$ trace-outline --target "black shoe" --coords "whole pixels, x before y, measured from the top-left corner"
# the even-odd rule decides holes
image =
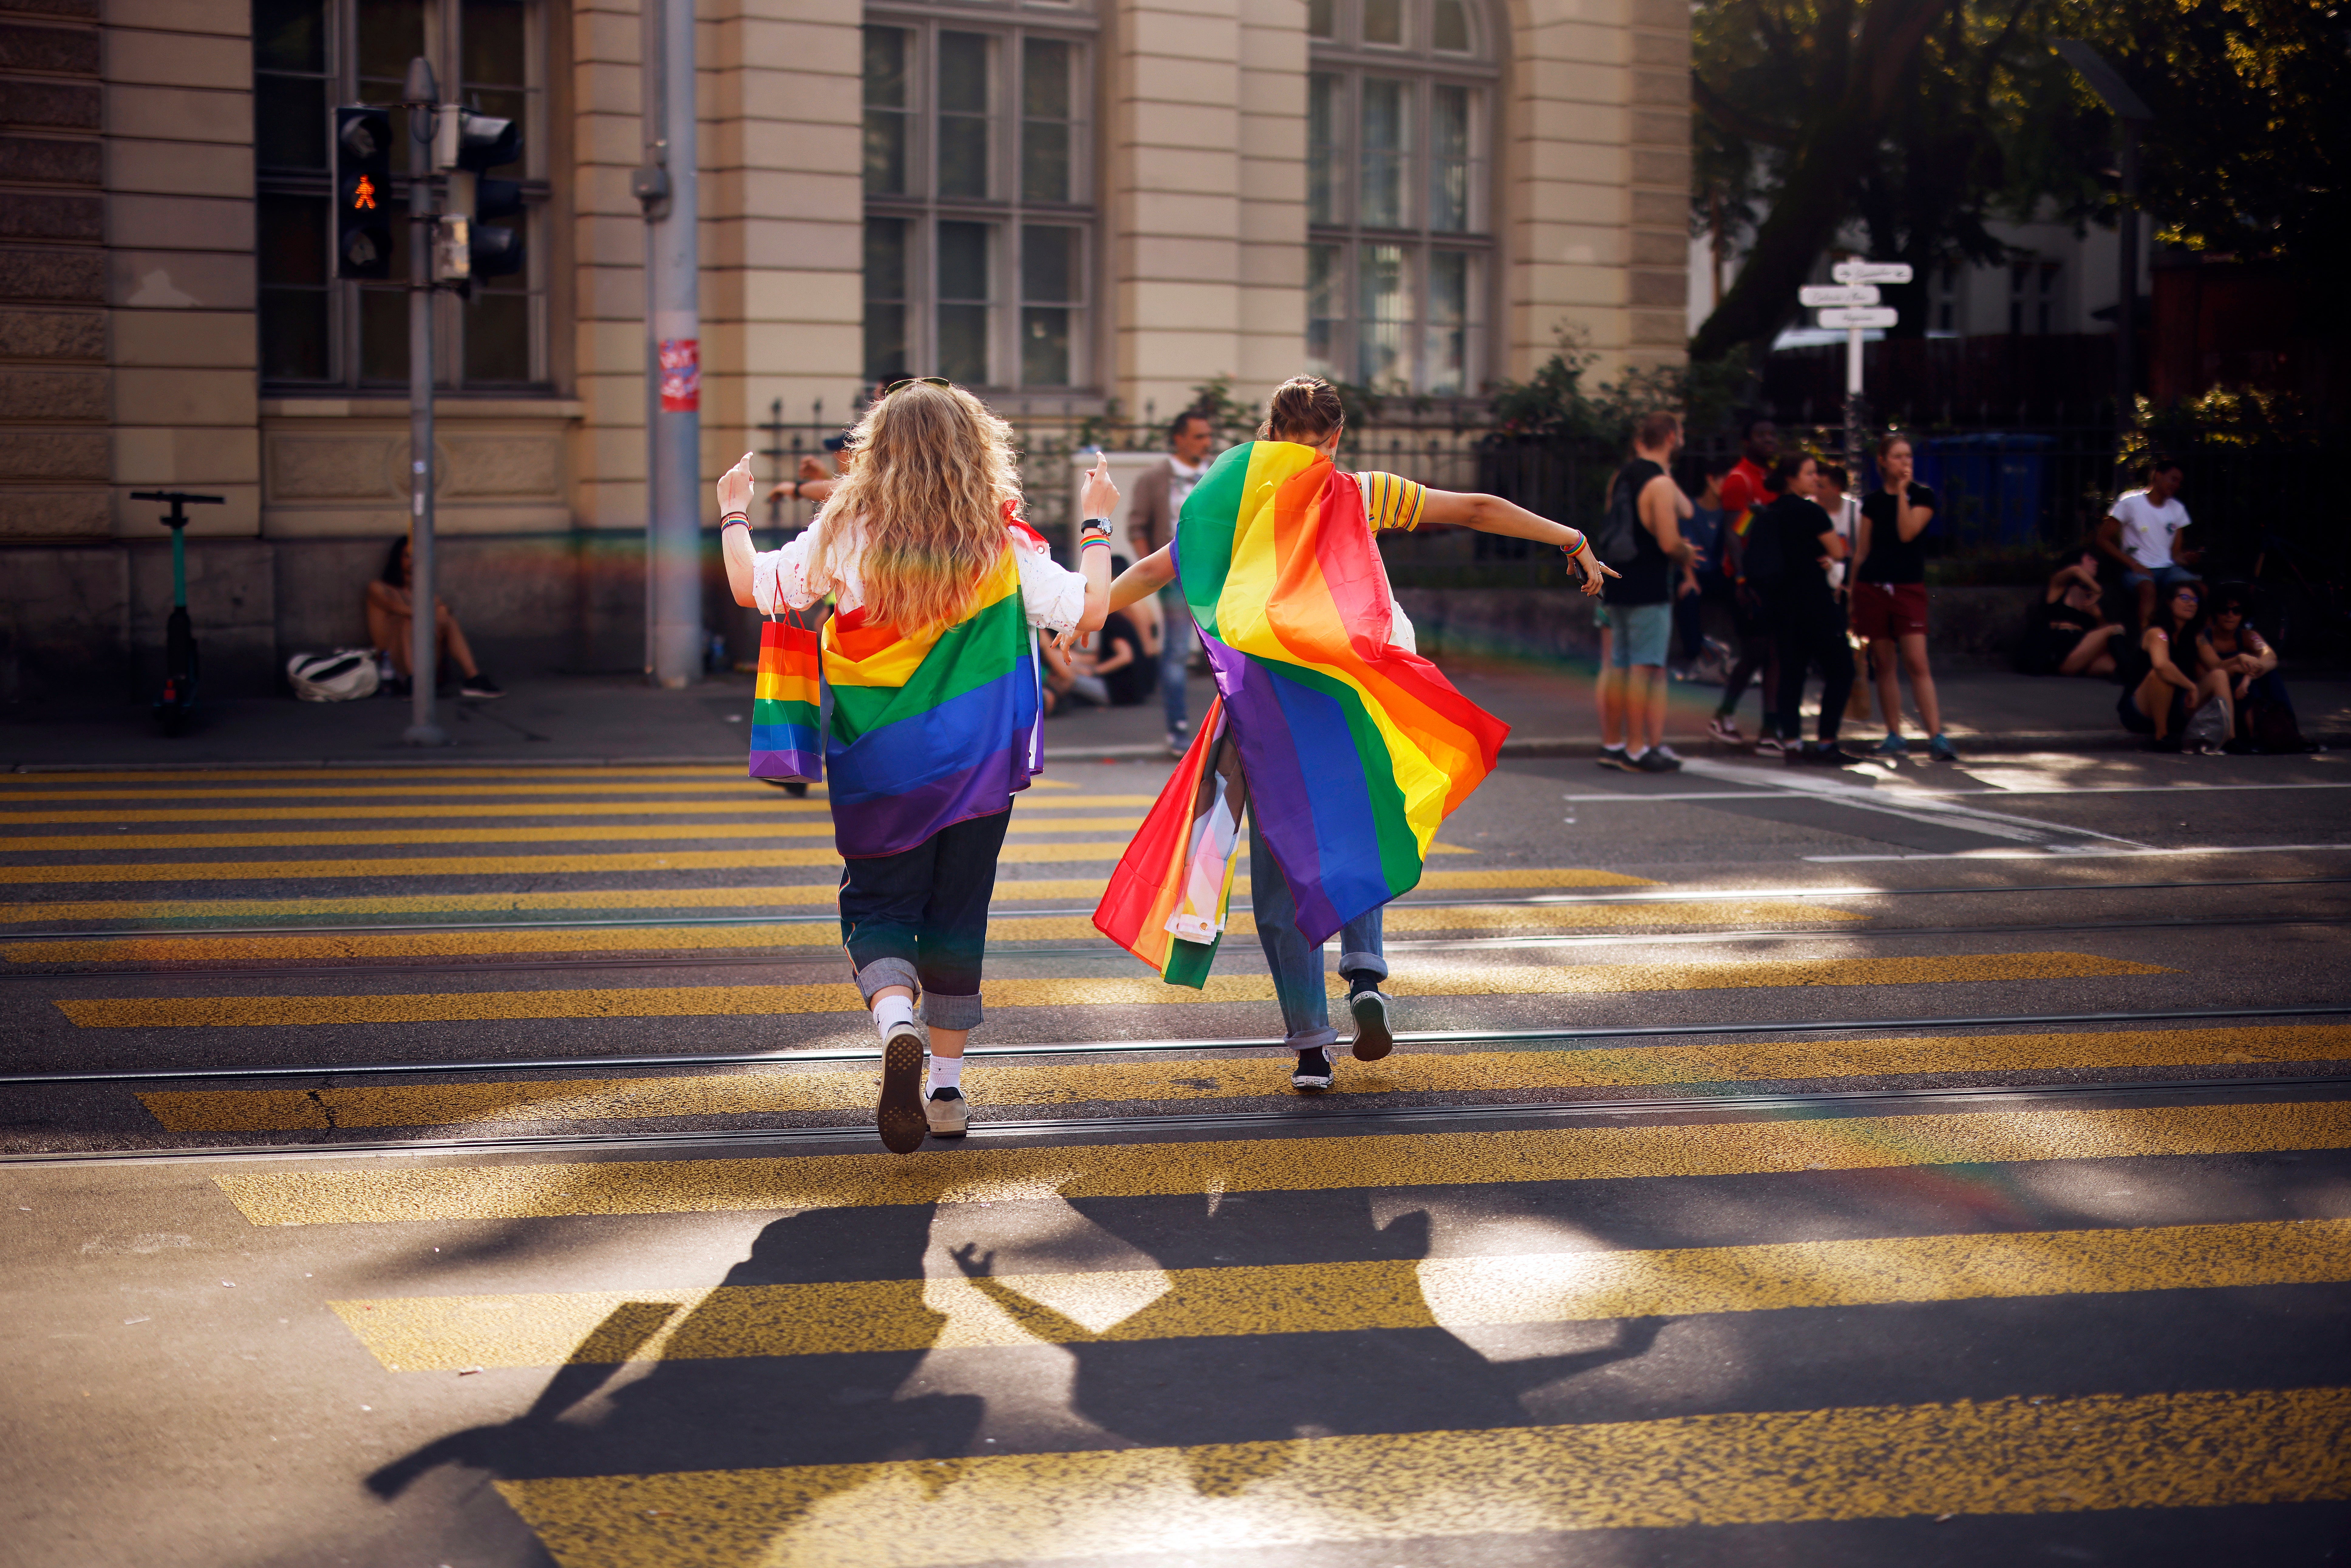
[[[1293,1087],[1301,1092],[1316,1092],[1329,1090],[1332,1083],[1332,1068],[1327,1050],[1322,1047],[1298,1051],[1298,1061],[1291,1079]]]
[[[1604,747],[1597,759],[1597,764],[1600,768],[1626,771],[1636,770],[1624,746]]]
[[[796,799],[807,798],[810,784],[804,780],[788,780],[764,778],[761,781],[782,789],[789,796]]]
[[[1807,750],[1803,760],[1816,765],[1838,767],[1849,766],[1865,760],[1863,757],[1845,750],[1835,743],[1831,742]]]
[[[1394,1049],[1394,1039],[1389,1018],[1389,998],[1374,988],[1355,991],[1350,1000],[1350,1010],[1357,1029],[1352,1048],[1353,1056],[1359,1061],[1371,1061],[1384,1058]]]
[[[501,697],[506,694],[486,674],[478,673],[464,678],[459,686],[460,696],[486,700]]]
[[[1639,772],[1655,774],[1678,771],[1682,765],[1680,759],[1661,747],[1652,747],[1631,762],[1630,770]]]
[[[929,1123],[922,1095],[923,1071],[926,1049],[925,1033],[917,1022],[896,1028],[884,1042],[883,1082],[876,1112],[876,1128],[886,1149],[904,1155],[919,1148],[929,1132]]]

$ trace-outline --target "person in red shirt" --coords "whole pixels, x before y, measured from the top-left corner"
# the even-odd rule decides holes
[[[1775,423],[1764,416],[1751,416],[1740,426],[1742,457],[1725,476],[1720,486],[1722,518],[1718,538],[1719,567],[1731,584],[1733,616],[1741,642],[1740,657],[1727,677],[1723,695],[1708,727],[1710,735],[1732,745],[1745,742],[1733,717],[1748,685],[1761,672],[1760,690],[1764,706],[1758,750],[1777,752],[1780,730],[1772,706],[1777,687],[1777,649],[1754,596],[1742,587],[1741,548],[1754,513],[1779,498],[1768,481],[1779,450]]]

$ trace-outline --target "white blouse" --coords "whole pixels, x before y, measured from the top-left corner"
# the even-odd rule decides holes
[[[862,528],[854,517],[842,526],[853,530],[852,546],[834,573],[821,568],[822,538],[830,519],[822,514],[803,532],[778,550],[754,554],[753,582],[755,603],[763,614],[774,615],[785,607],[805,609],[830,591],[841,612],[856,609],[864,601],[859,565],[862,552]],[[1006,531],[1018,568],[1027,621],[1032,626],[1058,632],[1075,628],[1084,612],[1086,582],[1082,575],[1053,562],[1048,550],[1024,531],[1008,527]]]

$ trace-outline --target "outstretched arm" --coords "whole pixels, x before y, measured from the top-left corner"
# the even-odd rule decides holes
[[[1108,609],[1113,612],[1121,611],[1152,595],[1174,580],[1175,573],[1169,549],[1164,547],[1134,563],[1118,578],[1110,590]]]
[[[1459,526],[1499,536],[1520,538],[1560,548],[1570,556],[1583,575],[1585,594],[1598,594],[1604,578],[1619,575],[1599,562],[1582,532],[1543,517],[1499,497],[1481,493],[1458,493],[1429,489],[1425,492],[1422,517],[1423,522]]]

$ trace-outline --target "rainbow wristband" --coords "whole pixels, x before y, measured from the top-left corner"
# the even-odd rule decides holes
[[[748,529],[751,526],[747,513],[728,513],[722,516],[721,529],[722,533],[729,527],[741,526]]]

